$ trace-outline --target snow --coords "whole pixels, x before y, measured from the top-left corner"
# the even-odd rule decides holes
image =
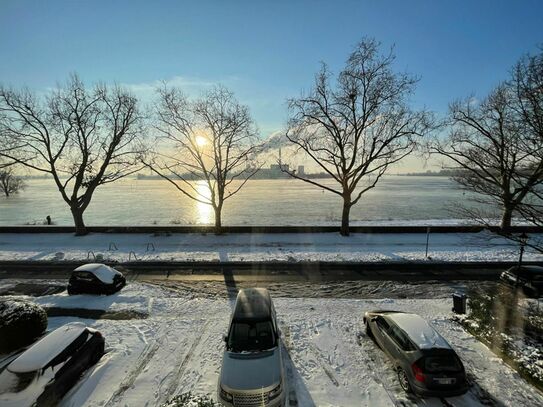
[[[117,275],[121,276],[122,274],[116,270],[106,265],[99,263],[89,263],[78,267],[73,271],[83,271],[90,272],[95,275],[98,279],[107,284],[112,284],[115,276]]]
[[[141,286],[137,284],[128,284],[123,290],[112,295],[92,295],[88,294],[72,295],[68,295],[66,291],[56,295],[48,295],[32,299],[41,306],[48,308],[52,307],[67,308],[79,308],[99,310],[124,311],[131,310],[143,313],[147,312],[154,302],[154,298],[162,296],[163,290],[153,287],[147,287],[143,293]]]
[[[417,346],[422,349],[437,348],[441,348],[450,349],[450,346],[424,319],[417,315],[408,313],[392,313],[387,315],[389,319],[393,320],[402,330],[406,332],[411,339],[414,340]]]
[[[406,397],[398,383],[390,361],[364,332],[363,317],[365,312],[375,309],[388,309],[416,313],[434,326],[460,356],[469,375],[475,378],[475,386],[466,395],[449,399],[454,406],[477,406],[489,404],[481,395],[488,393],[496,402],[490,404],[508,406],[530,406],[543,405],[543,396],[486,347],[451,319],[451,303],[442,299],[390,299],[366,300],[307,298],[273,298],[282,335],[283,344],[282,354],[288,382],[288,399],[297,401],[299,406],[391,406],[398,405],[443,406],[438,399],[415,399]],[[56,328],[70,322],[82,321],[103,333],[106,339],[106,354],[63,399],[62,406],[157,406],[178,394],[189,392],[215,397],[224,345],[222,337],[226,332],[235,297],[196,296],[147,284],[132,282],[121,292],[108,297],[74,296],[72,305],[82,308],[146,308],[150,316],[146,319],[122,320],[83,320],[72,317],[49,318],[50,328]],[[63,307],[67,302],[66,295],[51,295],[42,300],[48,304]]]
[[[36,371],[43,368],[61,352],[84,332],[87,327],[82,323],[74,322],[61,327],[48,334],[33,345],[8,366],[8,370],[14,373],[27,373]]]
[[[10,325],[14,319],[20,318],[26,314],[33,314],[39,311],[34,304],[24,301],[18,301],[10,299],[0,301],[0,328],[6,326]]]
[[[136,259],[140,261],[185,261],[240,262],[259,261],[290,262],[308,261],[367,262],[426,261],[426,233],[356,233],[344,238],[337,233],[264,234],[228,234],[219,236],[212,234],[105,234],[99,233],[78,237],[65,233],[36,234],[0,233],[0,260],[55,261],[87,261],[95,258],[110,262],[123,262]],[[513,261],[518,259],[518,244],[486,232],[474,233],[430,233],[428,255],[435,261]],[[543,261],[543,255],[527,249],[524,255],[524,261]]]

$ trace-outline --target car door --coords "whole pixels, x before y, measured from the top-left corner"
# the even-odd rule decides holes
[[[392,323],[388,331],[388,335],[390,340],[390,352],[391,356],[397,365],[401,363],[406,357],[405,353],[407,345],[406,342],[408,341],[401,329]]]
[[[377,316],[375,322],[375,326],[378,328],[373,332],[375,339],[380,347],[388,354],[390,355],[389,349],[391,345],[391,341],[388,336],[388,332],[390,328],[389,322],[382,316]]]

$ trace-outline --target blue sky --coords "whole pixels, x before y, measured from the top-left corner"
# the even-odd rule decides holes
[[[474,93],[481,96],[506,76],[509,68],[524,53],[534,51],[543,40],[543,0],[514,1],[384,1],[370,0],[348,1],[112,1],[55,1],[0,0],[0,83],[43,90],[65,80],[70,72],[77,71],[86,82],[103,81],[127,84],[146,98],[157,81],[166,80],[184,87],[188,93],[196,94],[211,83],[221,82],[233,89],[241,100],[249,105],[264,136],[282,128],[286,118],[285,98],[297,95],[310,86],[320,61],[326,61],[337,73],[355,43],[365,36],[376,37],[386,47],[396,44],[397,69],[406,70],[421,77],[414,99],[415,104],[443,113],[451,100]]]

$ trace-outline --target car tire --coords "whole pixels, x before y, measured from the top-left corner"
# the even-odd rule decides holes
[[[398,378],[400,385],[405,392],[408,393],[413,393],[413,391],[410,383],[406,373],[405,372],[402,368],[398,367],[397,372]]]
[[[68,286],[67,291],[68,295],[76,295],[80,293],[77,290],[70,286]]]

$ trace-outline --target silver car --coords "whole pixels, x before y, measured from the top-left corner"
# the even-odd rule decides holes
[[[228,332],[224,339],[226,343],[218,385],[218,398],[222,405],[239,407],[264,406],[276,407],[285,405],[284,374],[282,359],[280,334],[277,325],[275,310],[268,290],[260,288],[241,289],[237,297]]]

